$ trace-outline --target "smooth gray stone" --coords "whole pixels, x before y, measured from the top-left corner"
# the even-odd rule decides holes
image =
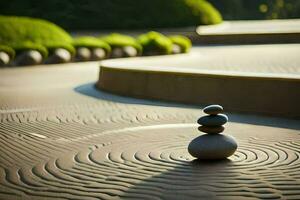
[[[91,58],[91,53],[90,49],[89,49],[85,47],[79,47],[78,49],[77,47],[76,54],[76,59],[79,61],[89,61]]]
[[[70,61],[72,57],[70,53],[70,52],[63,48],[58,48],[56,49],[55,49],[52,55],[48,57],[48,60],[47,58],[46,63],[52,64],[59,63],[66,63]]]
[[[212,115],[216,115],[223,112],[223,107],[219,105],[210,105],[206,107],[203,109],[203,111],[204,113]]]
[[[182,53],[181,47],[179,45],[175,44],[173,44],[172,47],[172,54],[177,54]]]
[[[124,55],[124,57],[133,57],[137,56],[138,52],[137,51],[134,47],[130,46],[127,46],[123,47],[123,49],[124,53],[123,51]]]
[[[138,55],[138,53],[136,49],[134,47],[130,46],[126,46],[122,47],[115,47],[112,49],[111,56],[113,58],[130,57],[134,57]]]
[[[92,49],[92,60],[101,60],[106,58],[106,53],[104,49],[100,48],[96,48]]]
[[[119,58],[124,57],[124,53],[122,48],[120,47],[116,47],[112,49],[110,57],[111,56],[113,58]]]
[[[215,134],[222,133],[224,131],[225,127],[223,126],[202,126],[198,127],[198,130],[205,133],[211,134]]]
[[[228,120],[228,117],[226,115],[222,114],[217,114],[219,115],[207,115],[199,118],[197,122],[198,122],[198,124],[205,126],[221,126],[225,124]]]
[[[2,66],[7,65],[10,61],[10,57],[6,52],[2,51],[0,51],[0,66]]]
[[[233,137],[224,135],[222,134],[207,134],[200,136],[191,141],[191,142],[188,147],[188,151],[192,156],[197,158],[200,159],[213,160],[224,159],[232,155],[233,155],[237,148],[237,143]]]
[[[16,59],[16,64],[19,65],[35,65],[40,64],[43,60],[43,58],[40,52],[36,50],[29,50],[21,53]]]

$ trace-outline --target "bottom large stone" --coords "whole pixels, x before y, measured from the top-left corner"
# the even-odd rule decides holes
[[[207,134],[200,136],[191,141],[191,142],[188,147],[188,150],[191,155],[199,159],[215,160],[220,159],[224,159],[232,155],[233,155],[237,148],[237,144],[234,138],[233,137],[220,134]]]

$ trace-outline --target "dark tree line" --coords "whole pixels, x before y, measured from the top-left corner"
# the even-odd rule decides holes
[[[251,19],[266,19],[289,18],[300,18],[300,0],[47,0],[43,1],[39,0],[10,0],[8,1],[0,0],[0,15],[12,15],[27,16],[47,19],[69,30],[76,29],[120,29],[143,28],[149,29],[163,27],[177,27],[192,26],[202,24],[212,24],[221,22],[222,20],[217,10],[206,1],[211,2],[222,14],[223,18],[228,20]]]
[[[271,19],[294,18],[300,18],[300,0],[208,0],[221,12],[224,19],[234,20],[243,19]]]
[[[67,29],[106,29],[141,28],[172,27],[189,26],[199,24],[212,24],[221,22],[222,20],[218,11],[209,3],[205,0],[47,0],[43,1],[39,0],[10,0],[8,1],[0,0],[0,15],[14,15],[36,17],[49,20]]]

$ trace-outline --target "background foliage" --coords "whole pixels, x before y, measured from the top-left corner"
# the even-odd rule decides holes
[[[228,20],[247,19],[272,19],[295,18],[300,18],[300,0],[209,0],[213,5],[219,9],[222,14],[223,18]]]
[[[209,3],[205,0],[47,0],[43,1],[39,0],[15,0],[5,1],[2,2],[0,8],[0,15],[13,15],[28,16],[46,19],[55,23],[64,28],[69,30],[76,29],[114,29],[171,27],[188,26],[202,24],[211,24],[220,23],[222,19],[218,11]]]

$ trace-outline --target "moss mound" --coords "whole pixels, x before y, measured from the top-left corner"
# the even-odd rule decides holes
[[[152,31],[145,34],[143,34],[138,37],[138,41],[141,45],[143,48],[143,55],[158,55],[171,54],[172,50],[172,41],[167,37],[157,32]]]
[[[40,44],[29,42],[31,41],[29,41],[25,42],[15,43],[11,44],[11,46],[15,51],[17,55],[22,52],[25,51],[32,50],[36,50],[41,53],[41,54],[43,58],[43,59],[47,58],[48,54],[48,52],[47,48]]]
[[[28,0],[12,0],[4,2],[0,9],[0,13],[7,15],[22,15],[47,19],[65,28],[74,30],[85,29],[89,30],[102,28],[103,29],[119,29],[142,28],[176,27],[189,26],[193,26],[203,24],[211,24],[220,23],[222,19],[218,11],[209,3],[205,0],[100,0],[96,1],[92,0],[78,1],[67,0],[63,1],[59,0],[44,1]]]
[[[177,45],[181,48],[181,52],[184,53],[185,53],[189,52],[190,48],[191,48],[192,44],[190,39],[184,36],[180,35],[171,35],[173,36],[169,36],[169,38],[172,42],[172,43]]]
[[[84,36],[82,37],[74,38],[73,42],[73,46],[77,48],[79,47],[96,48],[101,48],[105,50],[108,54],[111,50],[111,48],[109,44],[102,40],[95,37],[88,36]]]
[[[140,54],[142,51],[142,46],[138,43],[136,39],[130,36],[116,33],[112,33],[112,34],[102,37],[99,37],[103,40],[109,44],[112,48],[119,47],[131,46],[134,47]]]
[[[8,46],[4,45],[0,45],[0,51],[6,52],[9,56],[11,60],[14,59],[15,55],[15,53],[14,49]]]
[[[198,21],[198,23],[204,25],[217,24],[222,22],[222,17],[220,13],[208,2],[204,0],[184,0],[185,4],[189,7],[192,13],[194,20]]]
[[[5,44],[16,43],[20,42],[29,41],[33,43],[44,44],[50,42],[69,43],[73,42],[71,36],[60,27],[52,23],[45,20],[30,18],[26,17],[4,16],[0,16],[0,43]]]
[[[50,55],[56,48],[63,48],[69,51],[73,55],[75,54],[75,50],[72,44],[72,37],[68,33],[58,26],[52,23],[45,20],[37,19],[26,17],[4,16],[0,16],[0,43],[10,46],[15,49],[17,53],[26,50],[35,50],[39,51],[42,55],[45,60],[49,51]]]

